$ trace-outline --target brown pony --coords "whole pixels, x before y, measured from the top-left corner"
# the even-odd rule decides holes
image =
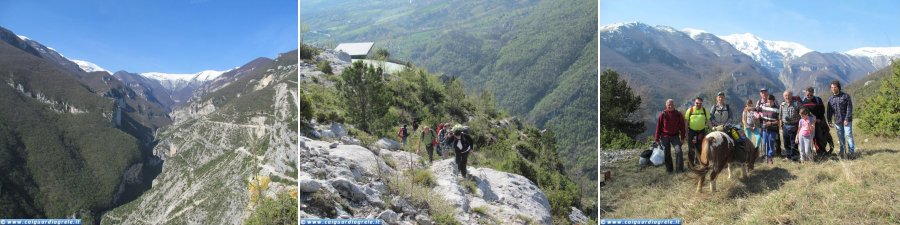
[[[733,150],[736,143],[726,133],[718,131],[713,131],[705,136],[702,142],[702,145],[698,160],[700,164],[699,166],[694,164],[693,160],[688,160],[688,168],[693,172],[699,176],[696,192],[700,192],[707,172],[708,172],[712,169],[710,176],[710,187],[711,191],[716,191],[715,180],[719,173],[726,167],[733,157]]]
[[[741,178],[747,177],[754,168],[755,161],[758,157],[758,150],[754,148],[752,142],[749,140],[745,140],[745,141],[738,143],[733,150],[732,158],[727,167],[728,171],[727,170],[729,179],[731,179],[731,166],[736,163],[742,170],[742,174]]]

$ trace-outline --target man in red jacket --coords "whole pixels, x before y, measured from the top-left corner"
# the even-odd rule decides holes
[[[666,171],[673,174],[673,164],[670,150],[673,144],[674,145],[676,154],[675,158],[677,166],[677,172],[684,172],[684,166],[682,148],[682,140],[686,140],[685,131],[684,115],[675,108],[674,100],[668,99],[665,104],[665,109],[658,117],[658,121],[654,137],[657,144],[661,143],[664,149]]]

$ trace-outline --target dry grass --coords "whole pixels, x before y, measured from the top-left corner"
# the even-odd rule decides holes
[[[900,150],[900,140],[868,137],[864,134],[855,135],[859,159],[853,161],[831,160],[821,162],[800,164],[777,159],[774,165],[758,164],[750,177],[741,180],[739,170],[733,168],[733,179],[729,180],[725,171],[717,180],[718,192],[709,192],[709,185],[704,185],[702,193],[695,193],[696,179],[693,174],[686,173],[667,175],[664,167],[653,167],[640,171],[635,161],[622,161],[603,166],[612,168],[613,176],[606,186],[600,188],[600,218],[681,218],[687,224],[900,224]]]
[[[421,208],[428,208],[431,216],[435,222],[439,222],[439,224],[459,224],[453,217],[453,214],[455,207],[445,200],[437,193],[432,192],[431,187],[425,186],[422,184],[414,182],[414,178],[403,175],[399,175],[395,176],[387,176],[387,183],[391,193],[404,197],[409,200],[414,206]]]

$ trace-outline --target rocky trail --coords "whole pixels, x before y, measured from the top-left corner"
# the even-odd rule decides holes
[[[334,205],[327,206],[350,218],[380,218],[391,224],[427,224],[432,221],[430,209],[404,204],[412,200],[392,193],[383,177],[397,176],[411,169],[427,170],[434,176],[434,185],[428,192],[435,194],[451,206],[454,219],[464,224],[523,224],[531,222],[539,224],[550,224],[552,219],[550,212],[550,205],[545,195],[534,183],[522,176],[486,168],[469,167],[471,186],[467,187],[466,179],[462,179],[452,158],[434,161],[431,165],[420,164],[420,156],[409,152],[398,151],[400,145],[392,141],[384,139],[380,140],[368,148],[342,142],[328,142],[301,137],[300,175],[299,179],[301,203],[320,192],[333,196],[338,196],[343,200],[337,200]],[[320,218],[324,215],[310,214],[301,208],[301,218]],[[349,204],[337,204],[344,200]]]

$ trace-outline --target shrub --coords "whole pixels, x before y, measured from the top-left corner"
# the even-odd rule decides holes
[[[311,60],[314,56],[318,54],[318,50],[317,50],[313,47],[305,44],[301,44],[299,52],[299,58],[302,60]]]
[[[604,129],[601,132],[600,139],[601,149],[628,149],[632,148],[639,147],[641,144],[625,134],[619,131]]]
[[[459,183],[469,192],[473,194],[477,194],[478,190],[479,190],[477,185],[474,181],[466,179]]]
[[[321,71],[326,74],[333,74],[332,68],[329,62],[327,61],[319,61],[317,64],[317,69]]]
[[[280,193],[274,199],[270,198],[265,198],[247,220],[245,224],[251,225],[260,224],[298,224],[298,204],[297,199],[292,197],[289,193]]]
[[[421,185],[428,187],[434,187],[436,184],[435,178],[431,171],[426,169],[412,169],[414,170],[409,170],[410,175],[413,183]]]
[[[317,112],[316,115],[316,122],[320,124],[322,124],[329,120],[327,120],[327,115],[323,112]]]
[[[471,209],[472,212],[477,213],[484,215],[488,215],[487,212],[487,208],[484,206],[478,206],[480,207],[475,207]]]

